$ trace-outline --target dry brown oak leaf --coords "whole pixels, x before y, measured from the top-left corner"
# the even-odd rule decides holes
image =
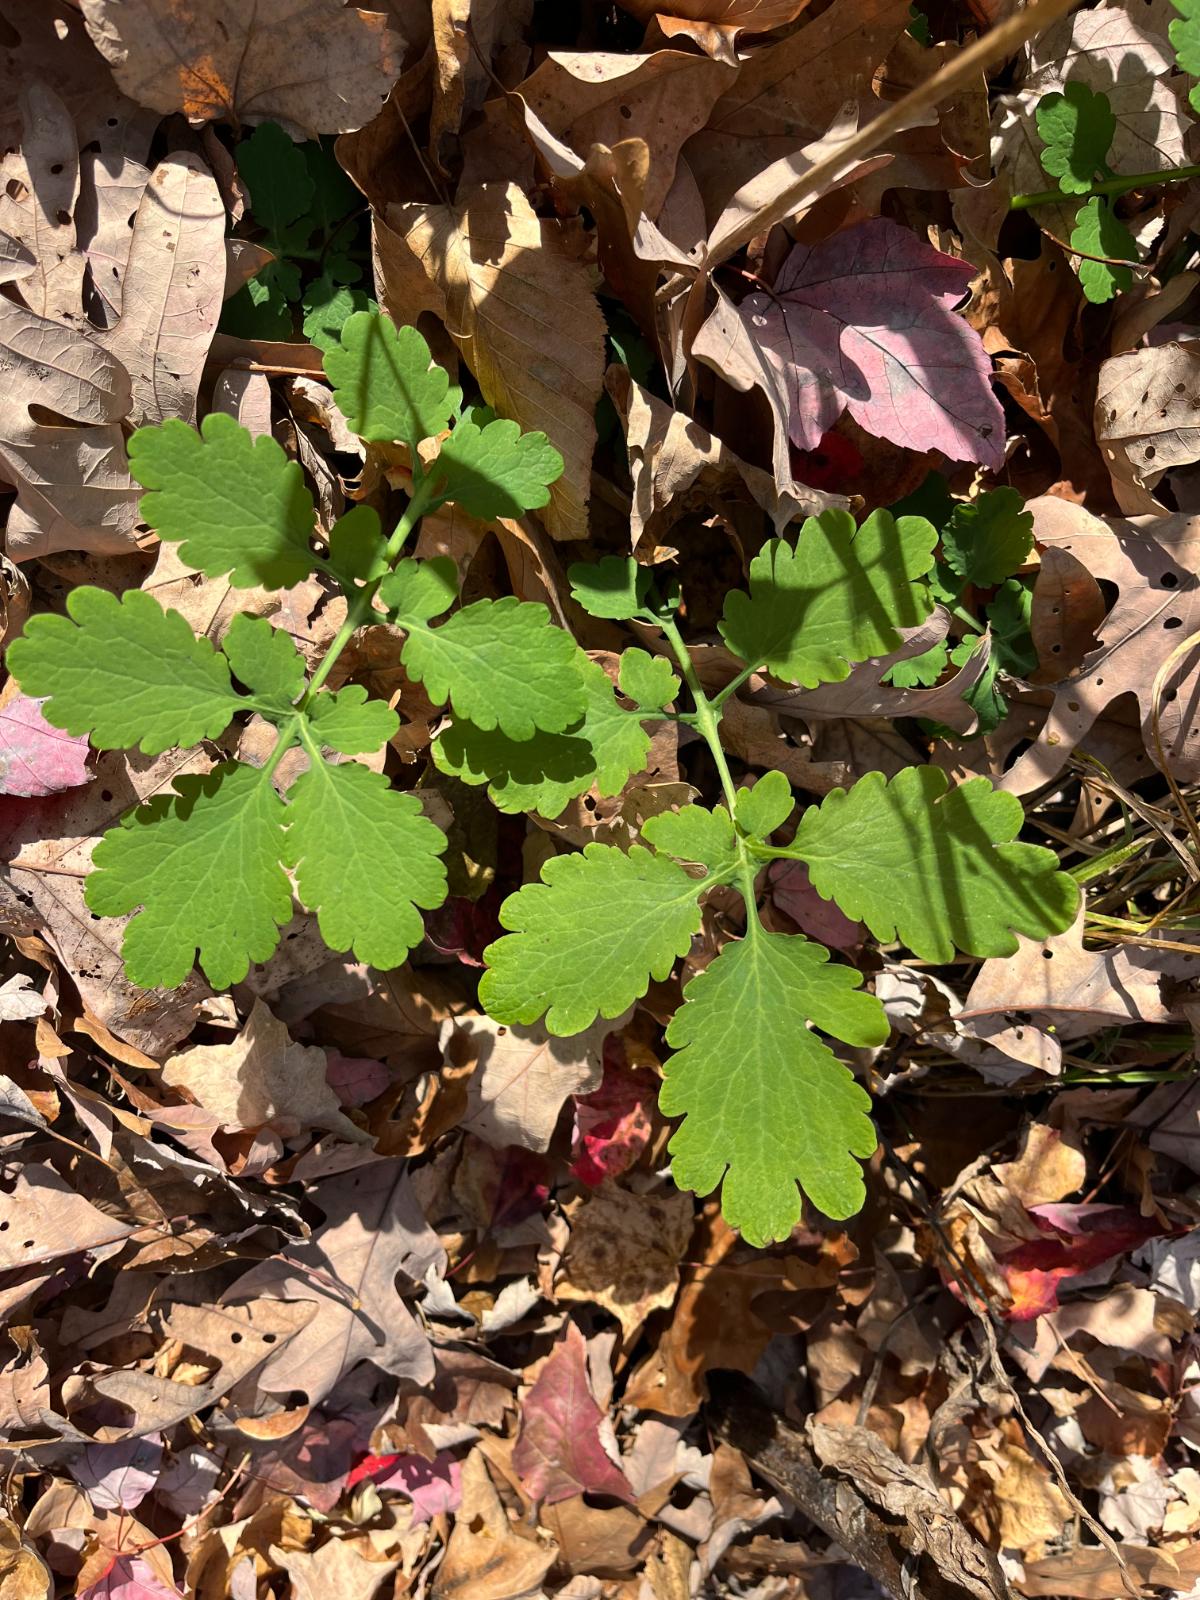
[[[999,782],[999,787],[1022,795],[1055,777],[1112,701],[1126,692],[1136,695],[1147,752],[1160,767],[1167,764],[1180,782],[1200,778],[1200,648],[1185,649],[1164,675],[1155,707],[1156,677],[1174,651],[1200,629],[1200,517],[1176,515],[1154,519],[1103,520],[1064,500],[1048,496],[1030,501],[1038,544],[1067,550],[1096,578],[1117,584],[1119,597],[1097,629],[1097,648],[1088,653],[1077,672],[1056,685],[1054,700],[1038,738]]]

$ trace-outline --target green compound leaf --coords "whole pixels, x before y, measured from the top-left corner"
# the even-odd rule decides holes
[[[616,1017],[645,993],[651,978],[666,979],[677,957],[686,953],[702,919],[697,899],[704,886],[667,859],[635,845],[628,854],[609,846],[589,844],[582,853],[552,857],[542,868],[542,882],[526,885],[501,906],[500,921],[510,932],[484,950],[487,968],[480,984],[480,998],[490,1015],[500,1023],[532,1023],[546,1011],[546,1028],[554,1035],[572,1035],[588,1027],[597,1016]]]
[[[354,506],[340,517],[331,529],[329,537],[330,561],[340,582],[349,590],[359,581],[369,582],[387,571],[387,551],[378,513],[371,507],[359,504]]]
[[[1016,490],[1006,487],[982,493],[975,501],[958,504],[942,531],[942,555],[946,565],[964,582],[990,588],[1010,577],[1027,560],[1033,545],[1033,515],[1024,509],[1024,501]]]
[[[336,952],[352,948],[357,960],[384,969],[400,965],[424,934],[419,908],[433,909],[446,898],[446,872],[440,856],[446,845],[444,833],[424,816],[416,798],[391,789],[385,778],[353,762],[336,766],[316,760],[288,791],[286,855],[295,872],[300,899],[317,914],[322,938]]]
[[[613,620],[630,620],[645,608],[652,581],[650,570],[639,565],[633,557],[614,556],[606,557],[595,563],[572,563],[567,573],[573,597],[588,614],[598,618]]]
[[[1176,52],[1177,64],[1181,70],[1194,78],[1200,77],[1200,0],[1172,0],[1175,10],[1180,13],[1180,19],[1171,22],[1168,29],[1170,41]],[[1194,85],[1188,96],[1193,109],[1200,110],[1200,86]]]
[[[481,427],[471,420],[460,421],[444,444],[431,471],[440,496],[453,501],[473,517],[488,520],[500,517],[518,517],[526,511],[545,506],[550,500],[549,487],[563,474],[564,460],[542,432],[523,433],[516,422],[501,418]]]
[[[220,331],[240,338],[287,342],[293,335],[292,314],[286,298],[276,281],[263,281],[261,274],[242,287],[224,303],[219,322]]]
[[[794,808],[794,799],[789,781],[781,771],[768,771],[753,787],[739,790],[735,798],[735,811],[737,823],[744,832],[756,838],[764,839],[787,819]]]
[[[362,685],[351,685],[338,691],[319,693],[308,707],[309,725],[318,744],[347,755],[370,753],[381,749],[399,730],[399,716],[381,699],[368,699],[367,691]]]
[[[498,728],[486,732],[459,716],[431,748],[438,769],[471,785],[487,784],[489,796],[498,809],[511,815],[532,810],[548,818],[558,817],[569,801],[595,785],[602,797],[618,794],[630,776],[644,768],[651,742],[638,716],[620,708],[604,669],[577,650],[575,664],[584,685],[585,707],[582,721],[561,734],[536,731],[531,739],[515,740]]]
[[[229,415],[215,411],[204,419],[199,432],[177,419],[137,430],[128,443],[131,474],[150,492],[141,498],[142,515],[166,542],[180,542],[180,558],[190,567],[210,577],[228,576],[233,587],[290,588],[309,576],[314,563],[310,545],[316,514],[298,462],[289,460],[278,443],[268,435],[256,439]]]
[[[728,811],[720,808],[711,811],[701,806],[689,805],[676,812],[665,812],[648,819],[642,830],[643,836],[658,849],[682,862],[699,864],[707,870],[707,877],[702,886],[706,890],[732,877],[737,870],[739,859],[736,836]]]
[[[278,943],[278,929],[293,915],[292,890],[280,861],[284,806],[261,769],[227,762],[205,776],[184,776],[175,780],[176,797],[162,796],[126,815],[121,825],[108,831],[94,849],[94,870],[85,883],[85,903],[100,916],[121,916],[142,907],[127,928],[122,954],[129,979],[142,988],[175,987],[184,981],[198,958],[213,988],[222,989],[245,978],[252,961],[266,961]]]
[[[1016,580],[1010,580],[999,588],[986,613],[989,624],[989,645],[983,646],[979,634],[967,634],[951,653],[950,658],[956,666],[965,666],[977,648],[989,648],[989,658],[985,671],[963,697],[975,712],[978,720],[977,736],[993,732],[1008,712],[1008,703],[997,681],[1000,671],[1022,678],[1037,665],[1037,654],[1030,635],[1032,591]]]
[[[547,607],[508,596],[496,601],[481,600],[453,615],[435,630],[413,617],[403,616],[400,623],[410,631],[401,656],[407,673],[424,684],[434,702],[451,701],[455,712],[485,732],[498,727],[512,739],[527,740],[539,729],[559,733],[578,721],[585,709],[585,686],[573,663],[577,646],[569,634],[552,624]]]
[[[457,571],[452,560],[445,556],[423,561],[408,559],[402,560],[380,585],[379,595],[400,626],[407,628],[423,624],[445,612],[456,601],[458,592]]]
[[[1116,120],[1106,93],[1093,91],[1081,80],[1065,83],[1064,91],[1046,94],[1035,109],[1039,135],[1046,147],[1040,158],[1045,172],[1058,179],[1060,189],[1067,194],[1085,194],[1095,181],[1111,175],[1106,160],[1116,127]]]
[[[265,618],[239,613],[232,620],[221,647],[238,679],[256,696],[273,703],[281,712],[289,710],[303,687],[306,675],[305,662],[289,635],[281,629],[275,628]]]
[[[1048,848],[1013,842],[1023,823],[1023,809],[1017,797],[995,790],[986,778],[971,779],[946,793],[948,780],[942,770],[927,766],[904,769],[889,784],[880,772],[867,773],[849,792],[837,788],[803,815],[789,854],[807,862],[812,884],[825,899],[833,899],[849,918],[866,922],[874,936],[884,942],[898,938],[923,960],[949,961],[957,949],[979,957],[1009,956],[1019,948],[1013,930],[1036,939],[1069,927],[1077,907],[1078,889]]]
[[[315,186],[304,154],[276,122],[264,122],[236,147],[237,172],[249,187],[250,209],[256,223],[275,233],[311,210]]]
[[[781,540],[770,540],[750,566],[750,594],[738,591],[727,596],[721,631],[730,649],[749,664],[764,664],[778,679],[810,687],[847,678],[852,664],[896,650],[901,642],[900,629],[917,625],[931,613],[933,603],[922,577],[932,569],[937,532],[923,517],[895,517],[885,509],[874,512],[857,530],[848,511],[830,510],[803,523],[795,548]]]
[[[638,648],[624,650],[620,658],[618,682],[621,692],[645,710],[659,710],[674,700],[679,693],[680,681],[667,660],[660,656],[652,656],[647,652]]]
[[[414,326],[398,327],[383,314],[361,311],[351,314],[342,325],[339,343],[324,353],[324,370],[334,389],[335,399],[353,431],[365,440],[380,442],[404,441],[413,451],[421,441],[445,431],[461,403],[461,390],[451,386],[445,369],[433,364],[429,346]]]
[[[1079,210],[1070,239],[1071,247],[1089,257],[1099,256],[1134,261],[1138,259],[1138,245],[1124,223],[1119,219],[1106,197],[1094,196]],[[1133,275],[1129,268],[1091,259],[1081,259],[1079,265],[1080,283],[1086,297],[1092,303],[1103,304],[1132,285]]]
[[[206,639],[197,638],[182,614],[165,610],[147,593],[134,589],[119,599],[107,591],[85,585],[72,591],[67,601],[67,617],[49,615],[34,617],[8,651],[8,664],[27,695],[50,697],[43,709],[47,721],[71,734],[87,734],[98,749],[138,747],[152,756],[176,745],[187,746],[221,734],[237,711],[250,708],[232,685],[228,664]]]
[[[862,976],[848,966],[828,964],[828,952],[802,937],[759,932],[728,946],[684,989],[684,1003],[667,1027],[667,1043],[678,1051],[665,1063],[660,1105],[665,1115],[686,1118],[670,1142],[675,1183],[705,1195],[722,1183],[722,1215],[755,1246],[786,1238],[800,1218],[799,1185],[820,1211],[839,1219],[861,1208],[865,1191],[858,1161],[871,1155],[877,1142],[869,1117],[870,1097],[809,1027],[810,1022],[847,1043],[863,1047],[882,1044],[890,1032],[881,1004],[872,996],[857,992]]]

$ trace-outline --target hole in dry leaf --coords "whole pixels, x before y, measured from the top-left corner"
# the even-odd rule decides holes
[[[269,1345],[277,1341],[277,1336],[273,1333],[266,1333],[262,1335],[262,1342]]]
[[[1160,580],[1161,586],[1168,589],[1173,589],[1177,587],[1179,579],[1177,574],[1173,572],[1168,572],[1163,574]]]
[[[627,105],[622,104],[619,108],[620,115],[627,120],[632,117],[632,113],[631,108]]]
[[[1151,460],[1155,458],[1156,452],[1156,448],[1152,445],[1146,447],[1144,454],[1146,460]]]
[[[1042,953],[1044,959],[1048,960],[1053,959],[1054,953],[1052,950],[1044,949]]]
[[[238,1344],[242,1341],[243,1335],[239,1332],[235,1332],[230,1335],[232,1345],[233,1344]]]
[[[1172,616],[1165,619],[1163,625],[1164,629],[1171,630],[1182,626],[1182,618]]]

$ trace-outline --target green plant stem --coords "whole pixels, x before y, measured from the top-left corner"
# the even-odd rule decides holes
[[[1068,195],[1057,189],[1013,196],[1010,202],[1010,210],[1022,210],[1052,204],[1081,202],[1093,196],[1119,195],[1135,189],[1185,181],[1200,176],[1200,165],[1188,165],[1162,172],[1119,176],[1098,181],[1083,193]]]
[[[695,703],[694,725],[706,742],[717,768],[723,795],[732,820],[736,817],[736,789],[719,734],[720,708],[704,691],[685,643],[673,619],[660,616],[658,624],[670,644],[681,669],[681,673]],[[761,932],[757,906],[756,884],[758,867],[748,843],[737,830],[734,822],[739,860],[738,871],[739,887],[746,905],[747,937],[756,938]]]
[[[716,710],[720,709],[754,673],[760,670],[757,664],[745,668],[710,701],[711,706]]]
[[[354,592],[350,600],[346,617],[310,680],[301,705],[301,710],[306,710],[317,692],[325,682],[337,660],[355,632],[367,623],[373,613],[375,596],[386,573]],[[413,493],[402,517],[387,544],[386,551],[390,570],[419,521],[436,504],[436,498],[429,486],[429,479],[424,476],[414,482]]]

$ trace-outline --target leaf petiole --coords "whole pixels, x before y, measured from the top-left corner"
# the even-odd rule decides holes
[[[713,759],[720,780],[723,796],[731,818],[736,816],[736,789],[719,734],[720,706],[708,697],[701,684],[685,642],[674,620],[665,616],[658,616],[658,624],[676,656],[684,681],[692,695],[696,709],[689,720],[705,740]],[[762,931],[758,915],[756,887],[758,867],[746,838],[735,829],[738,858],[738,884],[746,905],[747,937],[755,940]]]
[[[1096,196],[1120,195],[1139,188],[1146,188],[1189,180],[1200,176],[1200,164],[1192,164],[1165,171],[1112,177],[1098,181],[1081,193],[1067,195],[1060,189],[1014,195],[1010,201],[1010,210],[1021,210],[1053,204],[1071,203]]]

